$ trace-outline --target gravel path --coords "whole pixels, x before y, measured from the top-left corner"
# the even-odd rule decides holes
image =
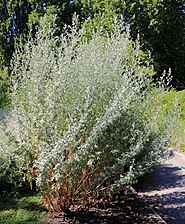
[[[185,157],[182,153],[174,152],[174,157],[169,162],[156,166],[153,170],[153,172],[147,175],[135,186],[134,187],[139,194],[146,199],[146,200],[157,213],[165,220],[167,224],[185,224],[185,169],[180,169],[179,167],[185,167]]]

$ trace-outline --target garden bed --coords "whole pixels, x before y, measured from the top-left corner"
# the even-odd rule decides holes
[[[75,211],[70,212],[68,215],[64,213],[60,212],[51,212],[46,215],[45,219],[47,224],[106,224],[134,224],[146,223],[151,224],[160,224],[165,223],[161,218],[161,217],[156,214],[144,200],[134,192],[132,188],[128,188],[130,189],[126,191],[120,191],[119,193],[115,194],[113,198],[108,205],[104,208],[100,206],[96,208],[91,208],[87,210]]]

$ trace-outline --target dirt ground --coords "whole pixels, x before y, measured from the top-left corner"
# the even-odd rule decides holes
[[[45,218],[46,224],[118,224],[181,224],[185,224],[185,170],[179,168],[185,165],[185,154],[180,153],[175,151],[173,157],[168,161],[155,167],[152,172],[141,178],[137,184],[133,186],[137,193],[131,187],[128,192],[124,190],[115,195],[112,200],[106,208],[98,207],[100,208],[92,208],[88,210],[73,212],[67,215],[59,212],[48,213]]]
[[[66,215],[63,213],[58,213],[56,212],[47,214],[46,219],[46,223],[51,224],[147,224],[161,224],[165,223],[158,215],[153,212],[149,206],[143,199],[130,189],[126,194],[125,191],[117,193],[106,208],[101,207],[97,208],[92,208],[88,210],[84,211],[73,212],[70,214]]]

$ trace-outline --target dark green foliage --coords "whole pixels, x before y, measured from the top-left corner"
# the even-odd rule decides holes
[[[53,19],[53,15],[56,15],[57,19],[57,24],[58,28],[60,31],[64,24],[70,24],[72,19],[73,14],[72,9],[72,5],[70,4],[70,0],[64,0],[60,1],[56,0],[31,0],[29,1],[32,7],[32,11],[29,14],[29,24],[31,24],[38,25],[41,17],[45,15],[46,14],[48,22],[51,22]]]
[[[0,176],[0,184],[1,182],[0,189],[0,197],[5,196],[6,196],[12,192],[15,193],[15,192],[20,186],[20,176],[18,174],[18,168],[16,166],[14,161],[10,161],[8,165],[7,165],[3,171]]]
[[[0,70],[0,109],[4,109],[10,104],[9,83],[8,72],[8,68],[6,67],[1,69]]]
[[[108,32],[112,31],[117,21],[121,19],[121,15],[124,11],[125,3],[124,1],[117,0],[111,1],[113,0],[87,0],[89,1],[83,0],[76,0],[73,5],[74,9],[77,13],[78,14],[81,21],[85,26],[87,30],[87,36],[91,35],[93,30],[99,30],[100,28]]]
[[[185,28],[185,9],[184,0],[110,0],[76,0],[72,1],[68,0],[59,1],[55,0],[22,0],[18,1],[8,0],[3,0],[0,4],[0,55],[4,64],[9,68],[10,62],[15,46],[15,42],[17,39],[24,41],[28,34],[28,27],[31,23],[33,27],[32,32],[34,34],[41,17],[46,13],[48,21],[52,20],[55,14],[57,26],[56,32],[57,34],[61,33],[64,24],[71,24],[72,18],[75,12],[79,15],[80,21],[85,27],[87,37],[91,36],[93,28],[99,30],[101,26],[105,31],[111,31],[116,23],[122,16],[125,24],[130,24],[131,30],[131,35],[134,40],[139,33],[141,43],[142,43],[144,51],[150,51],[158,76],[159,78],[163,70],[172,69],[172,74],[174,77],[172,82],[173,86],[180,89],[184,88],[185,78],[184,74],[185,70],[184,60],[185,56],[185,36],[184,32]]]
[[[184,11],[185,7],[184,2],[185,1],[179,0],[149,1],[148,0],[142,1],[130,1],[126,1],[126,18],[130,18],[129,20],[131,24],[131,36],[136,39],[138,32],[140,36],[140,40],[143,45],[143,50],[149,50],[154,61],[155,69],[158,73],[159,77],[163,71],[171,68],[172,72],[172,76],[174,77],[172,82],[173,86],[180,89],[185,87],[185,75],[184,77],[185,69],[184,61],[185,55],[185,32],[184,34],[185,26],[185,15]]]
[[[2,56],[3,62],[6,66],[9,66],[12,55],[14,51],[14,45],[16,38],[22,36],[22,37],[27,35],[28,27],[28,14],[29,14],[31,10],[31,6],[29,2],[30,1],[24,0],[6,0],[8,1],[3,0],[0,4],[0,55]]]
[[[4,0],[0,2],[0,56],[3,64],[9,68],[10,68],[10,63],[13,53],[15,49],[15,43],[20,41],[24,41],[28,34],[28,29],[29,25],[32,25],[32,29],[33,35],[41,17],[46,13],[48,21],[52,21],[54,13],[58,19],[57,23],[59,28],[65,24],[71,22],[72,14],[70,11],[70,0],[59,1],[53,0],[48,1],[40,0]]]

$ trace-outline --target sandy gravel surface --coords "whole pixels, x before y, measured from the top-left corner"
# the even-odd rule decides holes
[[[163,164],[159,165],[154,168],[153,172],[147,175],[135,186],[134,187],[139,194],[139,195],[143,196],[146,200],[157,213],[165,220],[167,224],[185,224],[185,170],[181,169],[175,166],[168,163]],[[177,158],[174,162],[178,162]]]
[[[173,156],[172,157],[169,162],[170,162],[175,165],[183,168],[184,170],[185,168],[185,153],[177,151],[172,149],[171,151]]]

